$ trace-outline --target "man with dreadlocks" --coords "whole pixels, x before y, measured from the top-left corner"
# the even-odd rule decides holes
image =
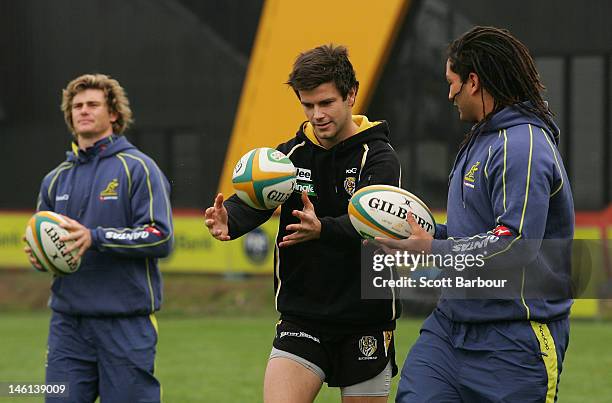
[[[558,380],[569,337],[569,313],[572,302],[569,293],[551,294],[542,292],[543,285],[567,283],[574,219],[573,200],[567,175],[557,146],[560,133],[540,92],[544,89],[527,48],[506,30],[477,26],[449,44],[446,74],[449,87],[448,99],[458,108],[460,119],[474,124],[461,147],[450,176],[447,207],[448,219],[446,225],[438,225],[434,239],[419,227],[410,216],[414,235],[403,241],[376,239],[387,248],[445,256],[480,255],[485,263],[480,272],[484,275],[511,273],[519,279],[517,292],[506,298],[489,289],[480,294],[475,290],[463,290],[463,298],[457,289],[443,291],[437,307],[424,323],[419,337],[405,361],[397,394],[397,402],[519,402],[556,401]],[[545,280],[537,283],[527,281],[536,273],[546,273]],[[551,241],[560,247],[550,248]]]

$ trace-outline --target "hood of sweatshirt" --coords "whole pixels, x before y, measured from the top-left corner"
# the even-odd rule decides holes
[[[530,124],[544,129],[548,134],[554,143],[558,145],[560,130],[556,124],[551,120],[551,126],[532,113],[527,109],[530,105],[529,101],[508,106],[491,116],[490,120],[483,124],[482,128],[474,128],[478,131],[477,135],[497,134],[500,129],[507,129],[519,125]]]
[[[97,156],[97,157],[102,158],[108,157],[127,150],[136,148],[123,136],[118,136],[112,133],[112,135],[104,138],[98,141],[92,146],[84,150],[78,148],[77,144],[73,141],[71,151],[66,151],[67,161],[72,162],[86,162]]]
[[[364,143],[378,139],[389,143],[389,129],[388,124],[384,121],[369,121],[367,117],[363,115],[353,115],[352,120],[358,126],[358,130],[355,134],[341,142],[328,149],[322,146],[315,135],[313,127],[311,123],[307,121],[301,124],[297,134],[298,139],[303,140],[319,148],[336,153],[344,153],[362,145]]]
[[[461,149],[457,155],[451,171],[451,175],[455,169],[460,158],[465,155],[462,166],[460,171],[462,175],[465,171],[472,147],[478,137],[483,136],[497,135],[500,130],[508,129],[516,126],[530,124],[542,128],[546,133],[554,144],[558,145],[560,132],[558,126],[551,120],[550,126],[528,110],[531,105],[531,102],[524,102],[506,107],[491,116],[489,120],[477,123],[472,129],[473,134],[467,143]],[[462,186],[461,191],[461,199],[464,200],[464,190]]]

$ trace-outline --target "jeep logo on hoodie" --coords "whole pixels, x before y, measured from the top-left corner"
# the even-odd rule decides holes
[[[312,174],[310,169],[296,167],[296,184],[293,192],[300,193],[306,191],[309,196],[317,196],[314,185],[312,183]]]

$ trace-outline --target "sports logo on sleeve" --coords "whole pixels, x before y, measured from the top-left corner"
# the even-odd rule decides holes
[[[145,231],[158,237],[162,237],[163,235],[161,231],[160,230],[153,226],[149,226],[145,228]]]
[[[503,236],[511,236],[513,235],[510,229],[502,225],[499,225],[491,232],[498,237]]]
[[[150,233],[151,232],[146,230],[138,231],[123,232],[119,230],[109,230],[105,231],[105,238],[111,240],[122,240],[135,241],[141,239],[145,239],[149,237]]]

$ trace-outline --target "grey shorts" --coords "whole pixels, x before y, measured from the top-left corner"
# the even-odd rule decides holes
[[[389,396],[391,387],[392,367],[390,361],[383,370],[379,374],[368,380],[352,385],[340,388],[342,396],[370,396],[374,397],[381,396]],[[325,381],[325,373],[320,367],[305,359],[296,355],[273,347],[269,359],[279,358],[280,357],[290,359],[300,364],[312,372],[320,378],[322,382]]]

